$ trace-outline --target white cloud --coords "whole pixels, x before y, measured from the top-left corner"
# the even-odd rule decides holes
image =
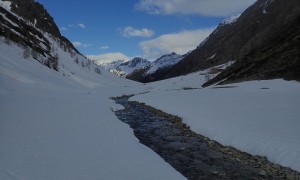
[[[105,50],[105,49],[109,49],[111,47],[107,46],[101,46],[100,49]]]
[[[134,6],[138,10],[145,11],[151,14],[163,14],[167,15],[176,14],[193,14],[209,16],[221,16],[226,17],[238,13],[242,12],[246,8],[255,2],[257,0],[141,0]]]
[[[68,28],[72,28],[77,27],[73,24],[69,24],[68,27]]]
[[[77,41],[71,43],[76,47],[79,47],[83,44]]]
[[[126,61],[130,59],[129,57],[119,52],[115,52],[113,53],[102,54],[96,55],[87,55],[88,58],[94,61],[98,64],[101,64],[113,62],[119,60],[126,60]]]
[[[63,27],[61,27],[61,31],[67,31],[68,29],[69,28]]]
[[[154,39],[148,41],[144,41],[140,43],[140,47],[144,53],[144,57],[149,58],[156,58],[164,54],[168,53],[175,52],[179,54],[184,54],[196,48],[214,29],[215,28],[207,28],[205,29],[200,29],[187,31],[187,30],[176,33],[162,35]]]
[[[73,42],[71,43],[76,47],[84,47],[84,48],[92,46],[92,44],[88,44],[82,43],[78,41]]]
[[[85,29],[86,27],[84,24],[80,23],[77,25],[81,28]]]
[[[140,29],[136,29],[132,27],[128,26],[122,29],[121,30],[121,34],[125,37],[152,37],[150,36],[154,35],[154,31],[150,29],[144,28]]]

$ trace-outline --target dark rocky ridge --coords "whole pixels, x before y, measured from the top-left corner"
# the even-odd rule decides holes
[[[13,12],[27,20],[34,24],[36,19],[36,22],[35,27],[42,30],[44,32],[46,32],[59,39],[69,47],[76,51],[78,54],[79,52],[68,39],[61,35],[59,29],[54,21],[53,17],[49,14],[42,4],[38,3],[33,0],[10,0],[12,3],[12,12]]]
[[[36,27],[44,31],[57,37],[61,36],[58,28],[55,24],[54,20],[53,19],[47,12],[43,5],[33,0],[8,0],[12,2],[11,9],[12,12],[16,14],[34,24],[34,23],[36,19]]]
[[[272,14],[280,14],[271,21],[275,22],[265,31],[260,33],[253,39],[249,43],[249,47],[254,46],[251,44],[257,45],[248,51],[231,67],[223,72],[215,78],[203,85],[207,86],[221,81],[221,83],[229,83],[252,80],[260,80],[280,78],[288,80],[296,80],[300,81],[300,2],[296,1],[283,4],[275,1],[273,5],[276,7],[270,9]],[[286,8],[283,12],[276,8],[279,6],[285,6]]]
[[[23,20],[18,18],[9,12],[5,9],[1,7],[0,8],[0,13],[4,15],[6,15],[4,16],[10,20],[6,20],[3,16],[0,16],[1,21],[0,26],[0,36],[2,36],[14,42],[21,44],[25,46],[28,46],[37,51],[41,54],[45,55],[46,54],[50,54],[49,52],[51,48],[50,46],[50,42],[44,37],[42,33],[33,27],[29,25]],[[40,43],[43,43],[46,47],[46,49],[40,47]],[[19,26],[16,26],[9,22],[10,21],[18,25]]]
[[[146,69],[144,68],[139,68],[141,69],[137,69],[135,70],[131,73],[125,76],[128,79],[144,83],[148,82],[145,76],[147,75],[145,75],[146,73]]]
[[[50,68],[57,70],[57,63],[56,56],[54,51],[53,46],[49,41],[45,33],[47,33],[53,37],[60,45],[60,47],[74,55],[75,53],[80,54],[79,52],[68,39],[61,35],[59,30],[53,19],[42,5],[32,0],[9,0],[11,3],[11,11],[8,11],[0,6],[0,36],[4,37],[8,41],[14,42],[25,49],[32,49],[30,50],[48,59],[45,62],[37,58],[34,58]]]
[[[193,51],[181,61],[166,71],[161,72],[153,81],[165,79],[186,74],[208,68],[234,60],[237,62],[230,68],[222,73],[204,85],[209,85],[227,79],[227,83],[239,81],[259,79],[267,79],[282,78],[295,80],[299,80],[300,76],[299,55],[299,39],[300,33],[299,29],[300,25],[300,1],[296,0],[258,0],[255,4],[250,7],[241,15],[237,21],[231,24],[225,24],[221,23],[213,33],[208,37],[206,41],[201,44]]]

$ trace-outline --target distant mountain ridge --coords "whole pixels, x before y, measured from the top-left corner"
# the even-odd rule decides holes
[[[132,59],[126,62],[123,61],[125,60],[120,60],[109,63],[102,64],[99,66],[101,66],[105,69],[110,71],[113,73],[126,78],[137,81],[142,82],[149,82],[149,78],[150,79],[162,70],[168,69],[169,68],[180,61],[184,56],[176,54],[174,51],[173,53],[167,54],[166,54],[151,62],[145,59],[138,57]]]
[[[126,62],[122,62],[121,64],[116,63],[116,62],[110,63],[112,65],[107,64],[104,66],[108,67],[110,66],[115,68],[112,69],[108,69],[115,74],[119,75],[117,76],[125,77],[129,74],[135,70],[146,66],[150,64],[150,61],[147,60],[139,57],[136,57]],[[121,62],[122,61],[117,61],[117,62]],[[114,66],[115,65],[117,66]]]
[[[100,62],[94,62],[99,64],[99,65],[100,66],[109,71],[114,69],[118,67],[120,65],[126,61],[122,60],[118,60],[116,61],[110,62],[108,63],[104,63],[100,64],[99,63]]]
[[[154,61],[150,64],[141,68],[135,70],[126,76],[126,78],[137,81],[145,83],[150,82],[157,76],[159,76],[161,72],[166,70],[168,69],[180,61],[185,56],[179,55],[177,54],[173,52],[174,53],[164,55],[160,57]]]

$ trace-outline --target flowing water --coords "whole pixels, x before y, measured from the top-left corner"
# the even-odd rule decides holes
[[[230,157],[230,153],[228,154],[211,147],[205,137],[195,134],[183,125],[176,125],[175,121],[169,120],[173,118],[162,115],[151,110],[144,105],[136,102],[132,102],[128,101],[129,96],[122,96],[124,97],[113,98],[117,103],[122,105],[126,108],[115,112],[116,116],[122,121],[130,125],[133,130],[135,135],[141,143],[149,147],[159,155],[179,172],[189,179],[277,179],[276,176],[272,176],[268,174],[257,165],[255,166],[245,163],[239,159]]]

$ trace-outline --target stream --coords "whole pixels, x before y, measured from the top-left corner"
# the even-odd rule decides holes
[[[293,177],[289,174],[294,174],[297,178],[299,174],[289,169],[285,169],[278,165],[274,165],[261,157],[254,157],[246,153],[240,152],[230,147],[225,147],[219,144],[193,132],[185,125],[181,122],[180,118],[166,114],[160,111],[137,102],[132,102],[128,101],[130,96],[121,96],[123,97],[113,98],[117,103],[122,105],[126,108],[115,112],[116,116],[122,121],[130,125],[133,130],[135,135],[141,143],[152,149],[168,163],[188,179],[279,179]]]

